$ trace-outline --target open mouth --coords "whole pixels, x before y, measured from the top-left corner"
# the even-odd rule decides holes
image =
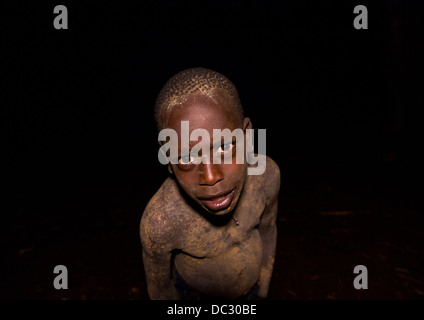
[[[234,195],[234,188],[233,190],[227,193],[217,196],[205,199],[201,199],[202,203],[209,209],[212,211],[218,211],[223,210],[230,206],[231,203]]]

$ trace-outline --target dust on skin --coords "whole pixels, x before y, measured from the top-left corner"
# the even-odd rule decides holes
[[[168,178],[154,197],[150,201],[143,215],[140,230],[143,244],[145,265],[155,266],[146,270],[149,294],[152,299],[178,299],[175,287],[175,274],[176,270],[192,288],[206,295],[230,299],[245,295],[255,283],[259,283],[259,295],[266,298],[274,265],[276,233],[276,202],[280,182],[278,165],[267,157],[267,169],[262,176],[247,176],[242,195],[234,211],[229,213],[218,222],[187,198],[173,177]],[[152,255],[164,256],[159,265],[151,260]],[[236,215],[240,223],[238,227],[232,219],[232,215]]]
[[[143,249],[143,259],[149,296],[153,299],[183,299],[175,287],[177,273],[193,291],[211,297],[234,299],[246,295],[258,284],[258,296],[263,298],[267,296],[274,263],[277,236],[276,221],[280,175],[278,165],[271,159],[266,156],[266,171],[261,175],[247,175],[248,162],[236,163],[236,148],[226,145],[232,158],[232,163],[169,164],[168,168],[171,173],[145,208],[140,225],[140,233]],[[203,69],[194,69],[170,79],[170,84],[165,86],[158,100],[156,118],[159,128],[165,123],[168,127],[180,133],[182,121],[188,121],[190,125],[190,133],[197,128],[203,128],[212,138],[214,129],[245,130],[253,127],[249,118],[243,118],[236,90],[228,80],[214,72]],[[211,208],[207,200],[227,196],[231,198],[223,208]],[[169,101],[180,101],[178,106],[169,109]],[[210,84],[219,89],[212,93]],[[233,217],[238,218],[239,226],[234,222]],[[182,96],[175,100],[173,94]],[[224,150],[224,143],[220,148]]]

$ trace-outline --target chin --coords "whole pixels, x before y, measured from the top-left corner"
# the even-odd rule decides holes
[[[203,208],[209,213],[216,216],[222,216],[226,215],[232,211],[233,211],[235,206],[233,207],[232,205],[225,209],[217,211],[213,211],[202,205]]]

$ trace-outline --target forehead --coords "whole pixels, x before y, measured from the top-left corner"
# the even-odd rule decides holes
[[[236,111],[236,106],[231,105],[230,101],[224,95],[213,97],[213,98],[205,95],[197,94],[189,97],[180,105],[172,110],[168,118],[168,127],[179,131],[181,125],[181,121],[189,121],[190,131],[200,128],[205,129],[209,131],[215,129],[225,129],[223,128],[234,129],[241,126]]]

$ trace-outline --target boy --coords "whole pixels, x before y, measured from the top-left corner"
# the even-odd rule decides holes
[[[244,134],[253,127],[249,118],[245,117],[236,88],[225,76],[211,70],[200,68],[193,68],[181,72],[171,78],[162,89],[155,104],[155,118],[158,129],[173,129],[179,135],[178,158],[167,165],[171,173],[145,208],[140,225],[140,235],[143,248],[143,258],[148,292],[151,299],[205,299],[209,298],[232,299],[266,298],[273,269],[275,255],[277,231],[276,224],[278,195],[280,184],[280,173],[277,164],[266,156],[266,169],[262,175],[248,175],[248,168],[253,166],[245,160],[241,163],[235,159],[238,141],[223,141],[217,145],[212,139],[214,129],[242,129]],[[207,130],[212,141],[200,141],[212,145],[210,154],[201,155],[202,160],[183,149],[182,125],[188,122],[190,134],[197,129]],[[231,163],[214,161],[213,156],[231,157]],[[199,142],[189,140],[189,149]],[[164,141],[159,141],[160,146],[164,146]]]

